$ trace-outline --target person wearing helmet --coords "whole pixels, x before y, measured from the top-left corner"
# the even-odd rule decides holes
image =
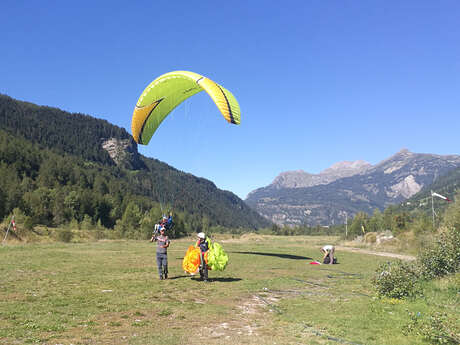
[[[159,276],[159,280],[167,279],[168,275],[167,249],[169,247],[170,243],[168,236],[165,235],[165,229],[160,227],[160,235],[156,236],[152,236],[150,242],[156,241],[157,243],[156,257]]]
[[[208,282],[208,269],[207,264],[205,260],[205,254],[209,249],[209,240],[203,232],[201,232],[197,234],[198,239],[195,247],[199,247],[200,249],[201,260],[199,270],[200,275],[200,279],[206,282]]]

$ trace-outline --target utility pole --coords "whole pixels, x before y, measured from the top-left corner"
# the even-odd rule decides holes
[[[435,230],[435,216],[433,195],[433,191],[431,191],[431,195],[432,207],[432,218],[433,230]]]
[[[345,225],[346,237],[347,239],[348,231],[347,227],[348,225],[348,221],[347,212],[346,214],[346,221]]]

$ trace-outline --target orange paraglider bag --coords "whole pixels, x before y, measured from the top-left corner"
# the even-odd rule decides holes
[[[196,274],[199,268],[201,260],[200,255],[200,249],[191,245],[188,249],[183,260],[182,266],[185,272],[187,272],[191,274]]]

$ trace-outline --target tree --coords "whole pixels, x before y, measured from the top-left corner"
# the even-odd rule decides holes
[[[450,204],[444,213],[443,218],[442,225],[446,226],[448,228],[453,228],[460,229],[460,190],[459,190],[456,195],[454,199],[455,201]]]
[[[134,237],[136,232],[139,232],[140,228],[140,225],[142,217],[142,213],[138,205],[132,200],[127,206],[120,221],[117,221],[116,226],[116,230],[121,233],[121,236]]]
[[[40,187],[34,191],[26,193],[24,196],[24,201],[29,213],[37,224],[52,225],[53,214],[52,213],[52,193],[50,189],[44,187]]]
[[[380,210],[376,208],[372,216],[368,221],[367,226],[368,224],[368,229],[366,229],[370,232],[380,232],[384,230],[384,219],[383,215],[380,211]]]
[[[6,193],[3,191],[1,185],[0,187],[0,222],[6,215]]]
[[[355,216],[350,227],[348,233],[353,237],[359,236],[360,235],[364,235],[365,232],[367,228],[367,224],[369,216],[364,212],[358,212]]]
[[[79,214],[80,206],[80,199],[78,193],[75,191],[70,191],[66,197],[65,196],[63,205],[64,207],[67,211],[69,215],[69,220],[72,219],[77,219]]]

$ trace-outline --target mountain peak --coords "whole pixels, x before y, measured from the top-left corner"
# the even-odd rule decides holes
[[[338,173],[342,175],[347,174],[345,175],[359,173],[372,167],[371,164],[363,160],[358,160],[356,161],[344,161],[335,163],[327,169],[323,170],[320,174],[336,174]]]
[[[413,153],[406,148],[403,148],[393,156],[410,156],[414,154],[415,153]]]
[[[289,171],[280,173],[271,184],[271,186],[277,189],[284,188],[300,188],[311,187],[317,185],[328,184],[338,179],[355,175],[366,171],[372,167],[371,163],[361,160],[355,161],[345,161],[336,163],[318,174],[311,174],[301,170]]]

